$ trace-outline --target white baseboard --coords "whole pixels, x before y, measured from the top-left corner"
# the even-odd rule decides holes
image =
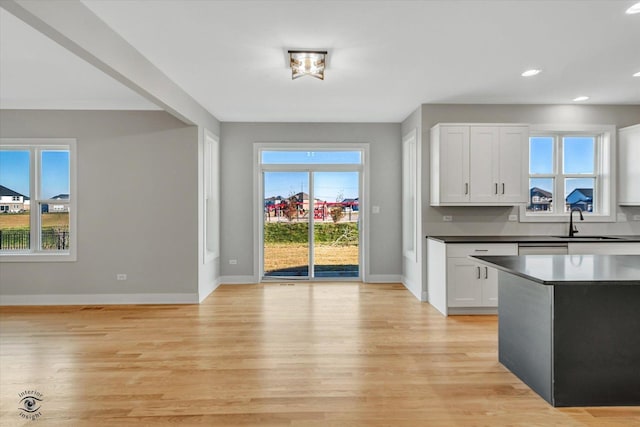
[[[0,306],[13,306],[22,305],[31,306],[54,305],[118,305],[141,304],[198,304],[198,295],[193,293],[155,293],[151,294],[56,294],[48,295],[44,294],[30,295],[0,295]]]
[[[199,291],[199,303],[202,303],[213,291],[219,287],[221,283],[219,279],[218,279],[213,282],[209,283],[203,290]]]
[[[367,283],[401,283],[402,281],[402,276],[400,275],[373,275],[371,274],[367,276],[366,284]]]
[[[254,284],[259,283],[259,279],[255,276],[251,275],[238,275],[236,276],[221,276],[219,280],[220,284]]]

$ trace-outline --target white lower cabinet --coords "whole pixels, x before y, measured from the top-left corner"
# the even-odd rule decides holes
[[[497,278],[497,273],[494,269],[477,263],[467,258],[448,258],[447,263],[448,289],[448,307],[497,307],[498,303],[497,290],[498,285]]]
[[[476,262],[468,256],[475,255],[518,255],[518,245],[509,243],[489,244],[460,244],[454,243],[446,244],[429,238],[428,243],[428,289],[429,303],[445,315],[456,314],[482,314],[495,313],[498,305],[498,279],[496,270]]]

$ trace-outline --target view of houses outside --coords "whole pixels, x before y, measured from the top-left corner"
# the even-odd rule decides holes
[[[575,136],[562,138],[562,165],[557,164],[554,157],[556,140],[553,136],[530,137],[530,158],[529,201],[526,211],[540,213],[555,213],[553,195],[556,182],[556,176],[560,174],[570,176],[564,178],[564,212],[568,212],[574,208],[578,208],[585,212],[594,212],[595,166],[595,138],[591,136]]]
[[[30,196],[31,179],[30,166],[32,153],[27,150],[0,150],[0,251],[17,251],[33,249],[31,239],[31,215],[39,214],[41,250],[69,250],[69,151],[42,151],[40,162],[41,191],[42,197],[48,203],[36,203]]]

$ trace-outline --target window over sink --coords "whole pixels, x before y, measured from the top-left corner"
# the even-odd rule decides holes
[[[521,209],[521,221],[554,222],[566,221],[569,213],[572,209],[581,209],[587,221],[596,221],[611,222],[615,221],[615,183],[613,178],[615,174],[615,126],[532,126],[529,141],[528,202]]]

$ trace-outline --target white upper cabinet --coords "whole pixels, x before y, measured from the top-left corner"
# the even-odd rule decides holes
[[[438,124],[431,129],[431,205],[512,205],[527,202],[528,129],[526,125],[443,124]]]
[[[618,159],[618,190],[619,188],[618,203],[621,205],[640,206],[640,124],[625,128],[619,130]]]

